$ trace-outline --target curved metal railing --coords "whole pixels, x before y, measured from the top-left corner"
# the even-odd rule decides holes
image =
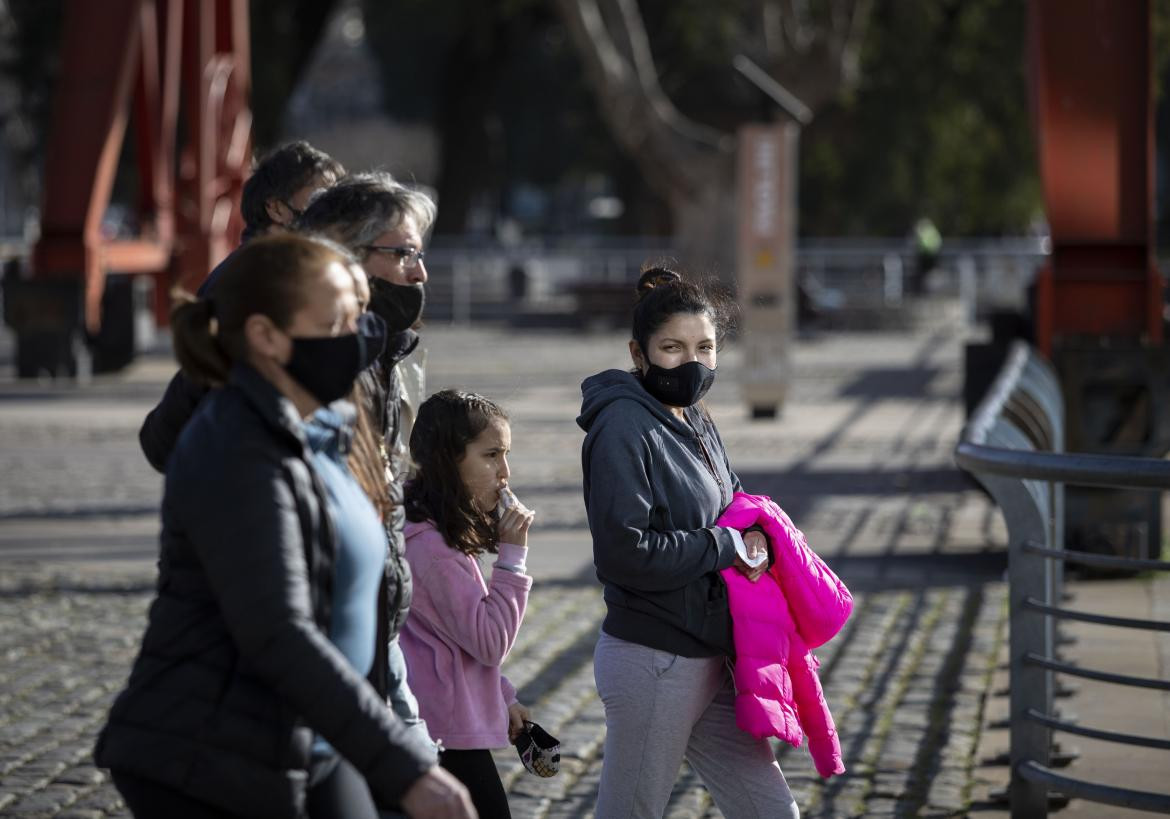
[[[1170,740],[1082,726],[1059,717],[1053,710],[1054,674],[1063,674],[1117,685],[1170,692],[1170,680],[1145,678],[1083,667],[1056,657],[1056,623],[1069,620],[1122,628],[1170,632],[1170,623],[1061,608],[1064,564],[1136,571],[1170,571],[1170,562],[1071,551],[1060,547],[1063,542],[1063,486],[1069,484],[1101,487],[1170,490],[1170,461],[1148,458],[1066,453],[1042,450],[1063,438],[1063,412],[1059,384],[1050,367],[1025,344],[1017,342],[988,393],[970,419],[955,450],[955,461],[989,490],[1004,513],[1009,535],[1011,784],[1009,790],[1013,817],[1047,816],[1049,789],[1093,802],[1170,814],[1170,794],[1154,793],[1087,781],[1056,773],[1050,765],[1052,732],[1056,731],[1142,748],[1170,751]]]

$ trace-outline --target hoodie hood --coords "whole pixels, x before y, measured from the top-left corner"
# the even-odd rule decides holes
[[[608,406],[619,400],[632,400],[642,405],[657,419],[678,433],[690,437],[695,433],[659,401],[648,393],[634,374],[622,370],[610,369],[585,379],[582,383],[582,408],[576,422],[585,432],[589,432],[599,414]]]
[[[403,530],[404,538],[408,540],[426,532],[435,530],[435,526],[433,522],[429,520],[416,522],[406,521]]]

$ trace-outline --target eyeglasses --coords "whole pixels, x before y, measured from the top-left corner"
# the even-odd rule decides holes
[[[394,246],[368,245],[364,247],[370,251],[392,254],[398,257],[404,267],[408,269],[416,267],[425,258],[425,251],[407,246]]]

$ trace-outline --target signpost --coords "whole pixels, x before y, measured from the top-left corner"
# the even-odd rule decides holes
[[[791,346],[796,324],[797,283],[795,266],[799,140],[800,126],[812,120],[809,108],[743,55],[735,57],[734,66],[786,115],[783,122],[749,124],[740,128],[737,170],[738,212],[737,276],[746,363],[741,381],[742,396],[753,419],[776,418],[783,406],[791,376]]]
[[[745,365],[740,388],[752,418],[774,418],[782,408],[791,376],[791,344],[795,328],[796,308],[795,265],[797,164],[799,129],[794,123],[745,125],[739,130],[738,187],[738,288],[741,307]]]

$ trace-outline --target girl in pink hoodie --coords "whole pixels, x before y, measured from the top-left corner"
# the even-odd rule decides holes
[[[421,404],[409,443],[417,471],[406,487],[406,555],[413,577],[413,602],[401,636],[410,685],[433,739],[441,745],[440,764],[466,785],[481,817],[510,817],[507,798],[489,749],[506,746],[522,730],[530,712],[516,700],[516,691],[500,670],[515,640],[525,611],[532,580],[525,570],[528,531],[535,514],[516,501],[508,488],[511,435],[506,414],[497,405],[480,395],[445,389]],[[497,555],[488,583],[476,558],[486,552]]]

